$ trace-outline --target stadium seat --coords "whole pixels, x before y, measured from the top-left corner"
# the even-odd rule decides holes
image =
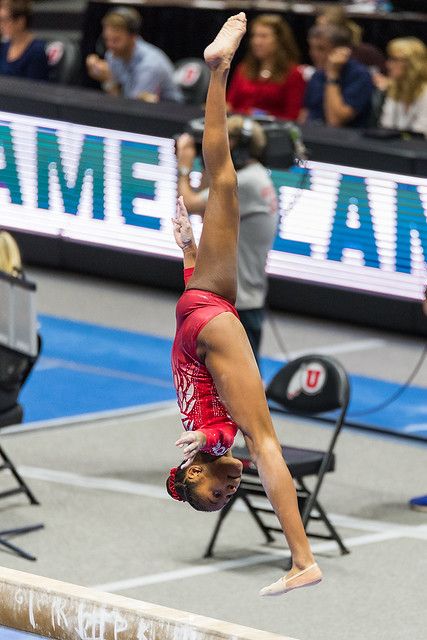
[[[79,47],[73,41],[59,40],[46,42],[46,52],[49,68],[49,80],[57,84],[71,85],[79,83],[81,72],[81,60]]]
[[[210,76],[209,69],[203,60],[196,58],[185,58],[175,63],[174,80],[181,89],[184,95],[185,102],[188,104],[203,104],[206,99]]]

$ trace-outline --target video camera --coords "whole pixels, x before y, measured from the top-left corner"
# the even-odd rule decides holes
[[[238,170],[252,157],[250,153],[251,123],[255,121],[262,126],[267,139],[267,143],[260,161],[269,168],[287,169],[298,163],[307,159],[307,151],[304,145],[300,128],[292,122],[280,121],[268,116],[258,116],[254,118],[245,117],[238,142],[232,151],[233,162]],[[194,137],[198,156],[202,157],[202,141],[204,126],[204,118],[199,118],[190,121],[185,131]]]

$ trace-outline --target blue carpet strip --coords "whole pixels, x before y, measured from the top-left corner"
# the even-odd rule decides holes
[[[164,338],[48,316],[40,316],[40,330],[43,340],[42,354],[21,396],[25,411],[25,422],[43,421],[166,401],[176,399],[171,377],[170,364],[171,340]],[[392,395],[399,387],[397,383],[356,375],[350,375],[352,396],[348,414],[348,424],[427,441],[427,389],[411,385],[392,405],[378,412],[365,413]],[[265,358],[262,362],[263,377],[268,382],[284,363]]]

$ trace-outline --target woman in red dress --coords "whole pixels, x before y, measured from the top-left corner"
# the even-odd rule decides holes
[[[305,87],[305,82],[297,65],[299,57],[299,52],[292,32],[288,24],[278,15],[263,14],[254,19],[250,26],[250,38],[249,49],[242,63],[238,65],[231,80],[227,95],[228,109],[237,113],[243,113],[251,115],[264,114],[287,120],[297,120],[302,105]]]
[[[183,199],[179,198],[174,227],[176,241],[183,251],[186,288],[176,305],[177,329],[172,352],[172,365],[178,400],[185,432],[176,443],[182,450],[184,460],[178,468],[172,469],[167,480],[168,493],[176,500],[190,503],[196,509],[206,511],[222,509],[239,487],[242,468],[241,462],[232,456],[230,449],[237,430],[241,431],[269,499],[281,524],[292,554],[292,569],[286,576],[261,591],[262,596],[280,595],[294,589],[317,584],[323,576],[314,558],[300,517],[294,484],[285,463],[269,412],[259,371],[249,342],[234,306],[237,288],[237,244],[239,225],[239,209],[237,195],[237,180],[230,152],[226,115],[225,88],[231,60],[246,29],[245,13],[240,13],[227,21],[214,41],[205,51],[205,60],[212,71],[206,105],[203,155],[210,186],[200,243],[196,246]]]

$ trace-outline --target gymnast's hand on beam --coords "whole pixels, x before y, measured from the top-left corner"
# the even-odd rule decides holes
[[[185,468],[189,466],[192,462],[197,454],[206,444],[206,437],[204,433],[200,431],[189,431],[182,435],[175,443],[179,448],[183,448],[183,456],[185,463],[180,468]]]

